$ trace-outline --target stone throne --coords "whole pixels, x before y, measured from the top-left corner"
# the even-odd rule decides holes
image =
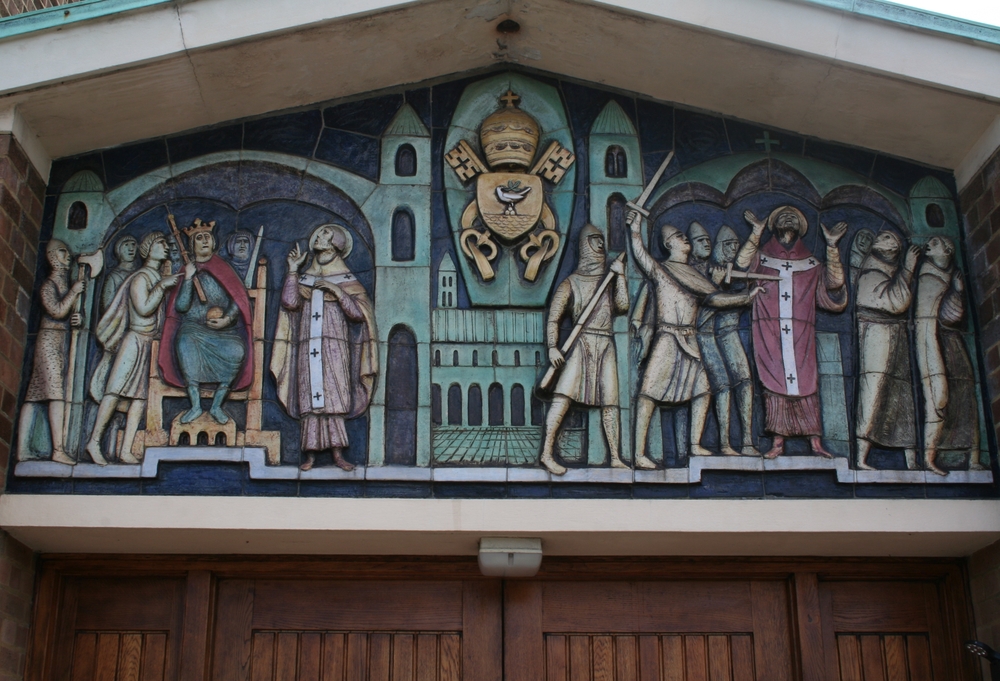
[[[168,431],[164,426],[163,399],[167,397],[186,398],[185,390],[167,384],[161,379],[157,365],[159,341],[154,342],[150,364],[150,379],[145,430],[138,431],[133,447],[133,454],[141,459],[147,447],[178,446],[183,438],[191,446],[215,446],[238,447],[264,447],[267,465],[280,465],[280,431],[262,431],[265,315],[267,292],[267,259],[262,257],[258,262],[255,285],[247,289],[252,306],[252,332],[254,365],[255,369],[251,385],[247,390],[230,392],[226,402],[246,402],[246,429],[239,430],[233,417],[224,425],[217,424],[206,412],[189,424],[180,424],[180,414],[171,421]],[[201,398],[210,398],[215,391],[202,389]]]

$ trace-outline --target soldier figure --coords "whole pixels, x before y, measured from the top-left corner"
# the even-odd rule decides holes
[[[555,395],[547,415],[540,463],[554,475],[563,475],[567,469],[555,461],[553,454],[555,439],[562,422],[572,403],[600,407],[603,429],[610,452],[610,465],[614,468],[628,468],[621,458],[619,441],[620,421],[618,373],[612,326],[614,316],[628,313],[628,292],[623,263],[615,260],[610,269],[616,275],[612,283],[602,294],[576,342],[565,358],[557,346],[560,320],[568,313],[577,321],[597,291],[605,277],[606,254],[604,237],[595,226],[587,224],[579,236],[579,260],[576,270],[559,285],[551,303],[547,320],[547,340],[549,360],[556,369],[563,368],[554,390]]]
[[[644,454],[649,425],[657,403],[678,405],[690,402],[690,455],[704,456],[712,454],[700,444],[709,405],[709,382],[697,343],[695,326],[701,305],[719,308],[740,307],[748,304],[764,289],[755,286],[750,292],[722,293],[706,278],[687,263],[692,246],[683,233],[667,224],[661,230],[662,243],[668,255],[666,261],[659,263],[652,258],[642,242],[638,212],[631,211],[628,218],[633,254],[638,265],[650,282],[655,298],[655,331],[637,399],[636,416],[636,468],[653,469],[657,465]]]

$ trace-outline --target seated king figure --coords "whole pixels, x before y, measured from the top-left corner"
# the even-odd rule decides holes
[[[165,383],[186,389],[192,407],[180,416],[180,423],[190,423],[202,415],[200,389],[203,384],[216,384],[209,415],[219,424],[226,424],[230,418],[221,407],[231,390],[244,390],[251,385],[253,373],[251,304],[245,286],[233,268],[216,253],[215,222],[206,223],[197,218],[184,232],[188,237],[192,260],[184,267],[182,283],[175,288],[168,303],[166,320],[159,350],[159,364]]]

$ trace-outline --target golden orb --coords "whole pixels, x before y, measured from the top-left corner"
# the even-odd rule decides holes
[[[487,161],[491,168],[506,167],[529,167],[535,155],[540,135],[539,127],[534,118],[517,107],[520,97],[509,90],[501,99],[503,106],[484,120],[480,129],[481,142]]]

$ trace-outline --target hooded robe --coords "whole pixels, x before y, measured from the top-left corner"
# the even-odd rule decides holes
[[[856,436],[881,446],[892,448],[916,448],[916,414],[914,400],[907,315],[912,299],[911,282],[913,275],[895,263],[885,262],[873,251],[861,264],[857,285],[856,304],[859,350],[859,367]]]

